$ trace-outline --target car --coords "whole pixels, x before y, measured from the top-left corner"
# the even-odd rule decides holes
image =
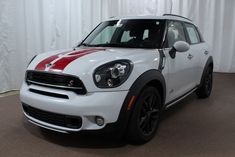
[[[195,92],[199,98],[206,98],[210,96],[212,90],[213,78],[213,59],[208,46],[203,38],[196,25],[189,19],[178,15],[168,14],[161,16],[114,17],[102,22],[83,40],[76,47],[66,50],[53,51],[39,54],[32,59],[28,66],[23,84],[20,91],[20,96],[24,115],[30,122],[40,127],[64,133],[72,133],[82,131],[103,131],[118,132],[126,137],[131,141],[138,144],[142,144],[147,142],[153,138],[160,122],[160,118],[164,110],[175,104],[192,93]]]

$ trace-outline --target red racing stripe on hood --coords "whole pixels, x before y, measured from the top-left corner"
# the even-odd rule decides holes
[[[68,65],[75,60],[83,56],[96,52],[100,51],[104,51],[106,49],[100,48],[92,48],[94,49],[89,49],[81,50],[74,52],[66,56],[65,56],[54,63],[52,67],[48,70],[51,71],[62,72],[65,68]]]
[[[59,57],[57,56],[59,55],[55,55],[53,56],[52,56],[48,58],[47,58],[42,61],[36,66],[35,70],[42,70],[42,71],[46,69],[46,65],[50,63]]]
[[[59,54],[51,56],[47,58],[42,61],[36,66],[35,70],[39,70],[44,71],[46,69],[46,65],[50,63],[56,59],[60,57],[58,56],[61,55],[68,53],[68,50],[67,52],[63,52]]]

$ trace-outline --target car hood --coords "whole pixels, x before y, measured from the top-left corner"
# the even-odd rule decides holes
[[[52,52],[44,53],[41,54],[36,57],[29,66],[27,70],[33,70],[51,72],[62,73],[77,76],[83,81],[88,83],[93,82],[93,74],[96,68],[104,64],[112,61],[119,60],[123,59],[130,60],[134,65],[137,64],[141,66],[141,64],[151,66],[157,68],[159,61],[159,54],[156,49],[144,49],[122,48],[115,48],[85,47],[80,48],[75,49],[77,50],[72,49]],[[144,70],[144,68],[152,68],[145,66],[140,67]]]

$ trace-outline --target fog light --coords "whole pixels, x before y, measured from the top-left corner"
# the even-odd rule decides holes
[[[97,125],[100,126],[104,125],[104,119],[102,117],[96,116],[95,120]]]

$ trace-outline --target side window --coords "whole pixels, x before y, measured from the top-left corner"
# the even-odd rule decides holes
[[[172,47],[176,41],[186,41],[185,33],[184,32],[184,28],[181,22],[174,21],[170,21],[168,24],[168,28],[167,39],[168,47]]]
[[[186,25],[186,30],[188,34],[189,38],[191,44],[195,44],[200,43],[200,39],[199,34],[194,25],[190,24],[187,24],[186,22],[185,27]]]

